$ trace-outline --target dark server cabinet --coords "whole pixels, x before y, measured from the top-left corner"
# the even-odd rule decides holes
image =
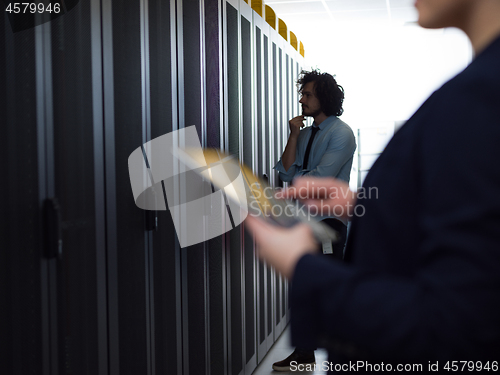
[[[171,214],[167,211],[158,211],[149,215],[156,215],[157,227],[152,232],[152,251],[149,266],[153,275],[150,275],[151,285],[149,294],[152,299],[150,314],[152,322],[151,328],[152,332],[151,339],[153,374],[180,374],[182,369],[182,360],[181,309],[181,289],[180,250]],[[149,0],[147,4],[148,8],[144,13],[148,15],[147,26],[148,33],[144,46],[149,46],[149,54],[142,54],[148,57],[145,64],[149,67],[149,85],[145,85],[145,93],[149,107],[151,140],[173,131],[179,118],[176,110],[177,102],[177,89],[175,41],[176,34],[175,25],[175,2],[165,2],[161,0]]]
[[[280,145],[281,141],[282,101],[281,76],[280,78],[281,66],[281,49],[277,44],[279,35],[271,30],[271,70],[273,87],[272,89],[273,97],[272,101],[273,111],[273,122],[271,126],[271,137],[273,150],[270,161],[271,168],[275,165],[281,156],[281,149]],[[281,294],[280,275],[273,270],[271,270],[271,277],[273,309],[273,325],[274,342],[278,338],[282,331],[281,318],[281,303],[280,305]],[[273,169],[273,187],[277,187],[281,186],[281,181],[277,172]]]
[[[242,161],[255,171],[256,166],[255,159],[255,126],[253,109],[255,105],[254,94],[255,88],[253,82],[254,69],[253,56],[255,52],[252,42],[254,36],[252,32],[252,11],[250,7],[244,3],[240,3],[241,50],[240,54],[241,64],[241,92],[242,100],[241,105],[242,115],[241,119],[243,131],[243,156]],[[244,338],[245,374],[249,374],[255,369],[257,362],[256,347],[256,286],[255,271],[256,261],[253,237],[248,233],[244,231],[243,250],[243,270],[244,288],[243,308],[244,318]]]
[[[272,124],[273,124],[272,117],[274,113],[273,92],[273,82],[272,55],[270,37],[270,27],[267,25],[268,35],[264,34],[263,43],[263,50],[264,60],[263,62],[264,72],[264,142],[265,168],[264,175],[270,186],[272,186],[274,173],[273,168],[274,164],[272,164],[273,158],[274,143],[272,141],[273,137]],[[263,270],[265,280],[264,284],[266,307],[266,326],[265,330],[267,346],[268,351],[274,342],[274,317],[273,313],[274,309],[273,276],[273,272],[271,268],[266,266]]]
[[[60,204],[62,239],[62,252],[57,264],[57,315],[58,361],[60,374],[105,374],[107,370],[107,338],[105,257],[103,157],[102,140],[102,108],[98,70],[100,56],[95,54],[99,47],[99,40],[91,37],[99,26],[92,17],[92,11],[97,11],[95,2],[80,2],[71,12],[43,26],[44,63],[50,64],[46,54],[51,56],[51,72],[44,73],[47,79],[51,73],[51,79],[44,82],[46,93],[44,99],[51,102],[51,109],[47,108],[46,117],[47,176],[50,184],[54,183],[54,193]],[[50,32],[50,45],[45,37]]]
[[[175,13],[175,5],[153,0],[133,3],[103,0],[103,60],[104,84],[106,169],[108,250],[108,295],[110,374],[131,374],[180,373],[182,366],[181,330],[180,323],[181,296],[180,281],[181,263],[178,244],[171,217],[169,212],[141,210],[136,206],[131,193],[127,159],[133,150],[154,138],[172,131],[177,120],[174,96],[176,77],[171,73],[176,71],[176,63],[172,59],[176,33],[171,28],[172,17]]]
[[[294,108],[293,81],[298,70],[286,44],[244,0],[193,0],[124,2],[116,0],[82,0],[67,14],[30,30],[13,33],[6,15],[0,21],[0,91],[1,134],[5,144],[0,150],[3,173],[0,236],[0,367],[5,374],[82,374],[123,375],[184,374],[249,375],[266,354],[288,321],[287,283],[278,273],[256,259],[253,239],[242,224],[216,238],[181,249],[170,212],[142,210],[135,205],[128,169],[128,156],[146,142],[176,130],[195,124],[202,146],[221,148],[236,156],[275,187],[280,183],[272,169],[283,149],[288,119]]]
[[[150,262],[152,249],[151,234],[146,229],[146,216],[148,212],[140,209],[136,206],[129,187],[130,183],[127,159],[132,152],[148,140],[148,130],[144,120],[146,108],[144,98],[142,69],[143,39],[141,2],[129,2],[109,1],[111,16],[105,14],[110,23],[106,26],[111,28],[111,43],[103,46],[105,50],[112,51],[112,60],[105,61],[105,67],[111,71],[112,76],[106,76],[113,84],[104,95],[113,95],[113,103],[107,103],[106,110],[111,110],[115,118],[106,122],[106,138],[107,158],[106,183],[108,190],[108,206],[114,205],[114,211],[109,206],[108,221],[114,231],[108,234],[110,243],[109,268],[111,305],[110,318],[114,324],[112,331],[114,345],[110,348],[113,361],[111,369],[113,374],[150,374],[152,370],[151,349],[152,322],[151,317],[152,301],[150,291]]]
[[[222,148],[221,140],[223,136],[222,120],[223,116],[222,109],[223,98],[222,93],[223,88],[222,81],[222,38],[221,34],[222,26],[222,1],[206,1],[204,5],[205,23],[204,31],[205,47],[205,75],[206,137],[205,141],[207,147]],[[227,312],[226,287],[226,240],[227,236],[223,234],[207,241],[208,283],[209,313],[209,365],[211,374],[227,374],[227,328],[226,324]]]
[[[244,374],[243,331],[243,307],[242,300],[243,296],[242,283],[243,259],[242,248],[242,226],[237,226],[227,233],[229,247],[227,249],[227,271],[228,335],[228,372],[233,375]],[[227,152],[240,158],[241,153],[240,144],[241,130],[240,123],[240,76],[239,45],[240,25],[238,10],[238,1],[224,2],[225,12],[225,27],[224,52],[226,63],[227,88],[226,107],[227,144],[226,148]]]
[[[295,99],[294,93],[295,91],[293,62],[293,57],[286,53],[286,69],[287,91],[288,118],[291,118],[298,114],[295,112],[295,103],[294,99]],[[289,130],[288,126],[287,129]],[[288,130],[287,134],[288,135]]]
[[[255,85],[255,91],[254,95],[255,103],[255,112],[256,116],[254,129],[256,133],[256,161],[255,171],[258,176],[263,178],[266,170],[265,163],[266,158],[265,153],[265,133],[266,119],[264,109],[265,107],[263,91],[264,64],[263,51],[263,34],[262,29],[265,21],[254,13],[254,43],[255,53],[254,57],[255,67],[254,66],[255,75],[254,79]],[[256,330],[257,358],[259,364],[267,352],[266,329],[267,320],[266,309],[266,267],[263,262],[257,262],[255,271],[256,277],[256,286],[257,290],[256,297],[256,319],[257,323]]]
[[[182,300],[183,358],[184,374],[191,374],[208,373],[209,367],[208,287],[207,253],[208,247],[206,243],[200,243],[181,249]],[[185,0],[177,4],[178,33],[179,88],[179,124],[180,128],[195,125],[202,146],[206,144],[205,135],[205,104],[204,67],[205,63],[201,41],[203,37],[201,18],[204,6],[203,1],[197,0]]]
[[[1,204],[0,249],[0,363],[3,372],[10,374],[34,374],[41,373],[47,357],[43,358],[41,349],[42,345],[47,345],[47,335],[42,335],[42,323],[48,319],[47,309],[42,309],[41,298],[41,290],[47,291],[47,260],[42,260],[44,249],[43,245],[42,213],[43,201],[47,196],[45,182],[39,178],[41,167],[38,162],[39,154],[44,155],[43,143],[41,146],[42,129],[37,129],[37,75],[35,30],[31,29],[13,34],[6,13],[0,17],[0,96],[0,130],[3,146],[0,151],[2,176],[6,176],[0,185],[2,196]],[[49,303],[45,297],[44,308]]]
[[[94,77],[95,42],[92,37],[97,28],[90,14],[96,10],[95,2],[82,2],[65,16],[28,30],[13,34],[2,16],[2,64],[6,75],[2,101],[7,145],[9,196],[4,218],[8,217],[6,241],[2,243],[2,265],[6,270],[1,272],[4,278],[6,317],[1,320],[9,325],[5,333],[7,347],[1,350],[9,356],[2,363],[2,371],[11,374],[82,374],[87,373],[104,374],[107,369],[107,351],[103,216],[102,136],[99,130],[101,123]]]

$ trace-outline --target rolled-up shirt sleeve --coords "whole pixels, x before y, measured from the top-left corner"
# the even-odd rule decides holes
[[[303,143],[304,130],[302,130],[298,140],[297,139],[297,144],[295,156],[295,160],[287,171],[282,162],[282,158],[278,161],[274,167],[275,170],[279,172],[279,176],[282,181],[286,182],[290,182],[299,174],[302,169],[302,164],[303,156],[301,150],[303,147],[302,143]]]
[[[302,163],[298,161],[300,160],[298,157],[298,152],[296,152],[296,156],[295,160],[288,170],[285,169],[282,163],[281,157],[278,162],[274,167],[275,170],[277,170],[282,181],[289,182],[291,182],[296,175],[297,175],[297,171],[301,171]]]

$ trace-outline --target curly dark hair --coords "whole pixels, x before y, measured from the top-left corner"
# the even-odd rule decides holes
[[[314,82],[315,94],[320,101],[321,109],[327,116],[335,115],[336,116],[342,116],[343,110],[344,90],[342,86],[338,85],[334,77],[330,74],[326,73],[322,73],[318,70],[306,71],[302,70],[298,79],[297,84],[299,94],[302,94],[302,91],[305,85],[310,82]]]

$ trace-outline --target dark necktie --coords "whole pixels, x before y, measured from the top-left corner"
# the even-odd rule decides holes
[[[312,126],[312,133],[305,151],[303,166],[303,169],[307,169],[309,156],[312,144],[317,131],[319,131],[319,127]]]

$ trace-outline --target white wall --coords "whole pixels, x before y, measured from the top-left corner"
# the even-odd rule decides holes
[[[403,25],[363,25],[358,23],[334,27],[326,26],[321,29],[310,30],[302,36],[307,46],[305,68],[314,67],[336,75],[338,83],[344,87],[345,92],[344,113],[341,118],[350,125],[357,136],[360,128],[360,138],[351,176],[351,186],[354,190],[364,178],[367,171],[393,135],[395,124],[400,124],[408,119],[428,97],[434,91],[468,65],[472,58],[472,49],[468,40],[463,33],[455,29],[425,30],[415,24]]]
[[[336,75],[338,82],[344,87],[346,94],[343,119],[356,128],[370,127],[382,123],[407,120],[429,95],[446,81],[467,66],[472,57],[472,50],[469,42],[463,33],[455,29],[426,30],[414,25],[356,25],[324,26],[323,29],[310,30],[302,36],[307,44],[307,62],[314,61],[314,65],[306,63],[305,67],[316,67]]]

